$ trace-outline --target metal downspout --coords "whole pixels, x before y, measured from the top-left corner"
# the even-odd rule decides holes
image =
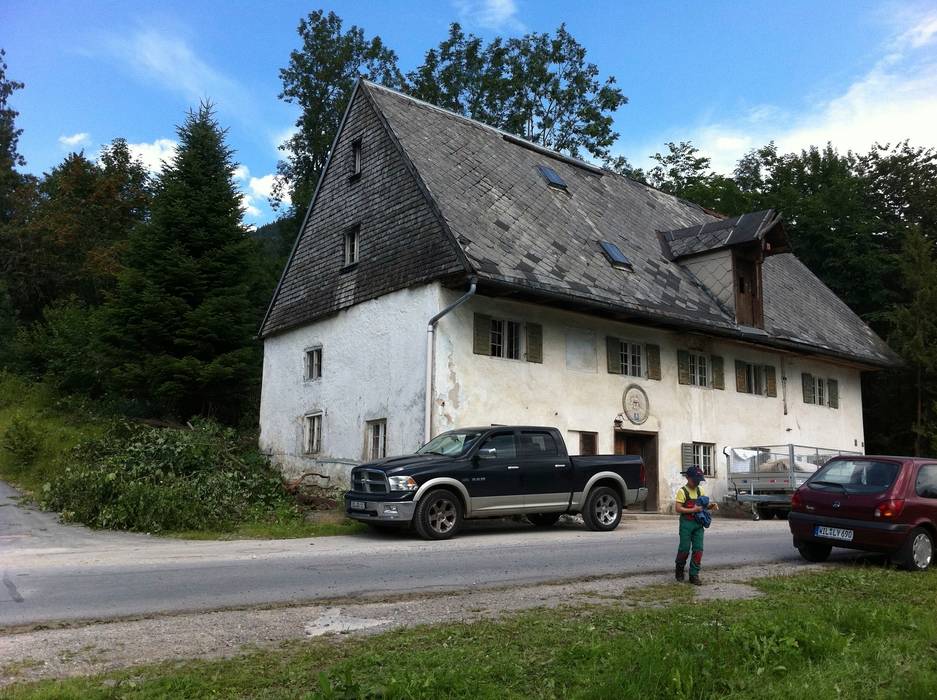
[[[435,328],[440,319],[470,299],[476,292],[478,280],[474,277],[470,277],[470,289],[461,297],[428,320],[425,377],[425,389],[424,444],[432,438],[432,402],[434,390]]]

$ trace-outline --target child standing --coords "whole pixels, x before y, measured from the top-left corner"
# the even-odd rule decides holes
[[[678,490],[675,500],[675,510],[680,515],[679,524],[679,544],[675,564],[675,576],[677,581],[684,581],[686,563],[692,547],[692,555],[689,574],[689,583],[696,585],[701,585],[699,574],[703,552],[704,533],[705,529],[703,524],[697,521],[695,514],[701,512],[704,508],[696,503],[704,495],[700,485],[705,479],[701,470],[694,466],[681,473],[686,477],[686,485]],[[718,509],[717,504],[711,503],[706,507],[710,510]]]

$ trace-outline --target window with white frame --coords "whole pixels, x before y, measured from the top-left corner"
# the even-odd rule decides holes
[[[386,419],[382,419],[367,422],[367,459],[372,460],[383,459],[386,455]]]
[[[830,408],[839,409],[839,390],[838,381],[830,378],[818,377],[808,373],[802,373],[802,379],[803,399],[804,403],[826,406]]]
[[[305,352],[305,359],[304,376],[306,380],[315,380],[321,378],[322,374],[322,349],[320,345],[316,347],[308,348]]]
[[[714,455],[715,445],[711,443],[705,443],[693,442],[693,465],[701,469],[704,475],[708,477],[715,477],[714,466]]]
[[[317,454],[321,452],[322,448],[322,423],[323,415],[321,411],[305,415],[304,436],[304,453],[309,454]]]
[[[491,319],[490,340],[490,356],[511,359],[521,359],[521,322],[499,319]]]
[[[642,356],[643,345],[622,340],[620,344],[619,354],[622,372],[622,374],[637,377],[644,377]]]
[[[710,386],[709,355],[698,353],[692,351],[688,353],[689,380],[689,384],[697,386],[706,387]]]
[[[359,256],[359,247],[360,227],[356,226],[346,231],[344,238],[344,265],[349,266],[358,262]]]

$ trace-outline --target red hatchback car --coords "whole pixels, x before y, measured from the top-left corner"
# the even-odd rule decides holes
[[[927,459],[879,456],[843,457],[832,458],[793,494],[789,519],[794,545],[805,559],[814,562],[827,560],[833,546],[884,553],[908,569],[924,570],[932,563],[937,537],[937,459]]]

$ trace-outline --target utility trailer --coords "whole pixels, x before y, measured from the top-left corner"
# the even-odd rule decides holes
[[[816,470],[834,456],[843,455],[857,455],[862,453],[851,451],[788,444],[779,445],[726,448],[729,497],[750,506],[754,520],[767,519],[775,517],[786,518],[790,510],[791,496]]]

